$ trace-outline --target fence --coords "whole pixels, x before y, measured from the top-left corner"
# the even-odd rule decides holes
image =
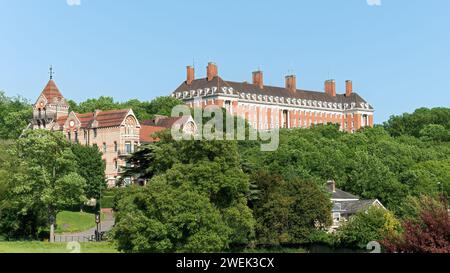
[[[92,236],[70,235],[55,235],[54,238],[55,239],[54,241],[55,243],[68,242],[95,242],[97,241],[96,238],[95,234],[90,235]],[[100,232],[99,235],[99,241],[103,241],[105,232]]]

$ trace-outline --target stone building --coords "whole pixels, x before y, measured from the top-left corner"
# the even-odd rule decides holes
[[[352,81],[346,81],[345,94],[337,94],[335,80],[326,80],[323,91],[312,91],[297,89],[297,79],[295,75],[286,76],[284,87],[269,86],[264,84],[262,71],[253,72],[252,83],[223,80],[219,75],[217,64],[209,63],[206,70],[206,78],[196,79],[194,67],[187,66],[187,78],[171,95],[182,100],[191,107],[204,107],[210,105],[215,105],[226,108],[231,113],[246,119],[252,127],[261,130],[267,130],[273,128],[293,128],[298,127],[307,128],[315,124],[332,123],[339,124],[342,131],[353,132],[365,126],[373,126],[374,108],[357,93],[353,89]]]
[[[81,114],[73,112],[69,112],[69,106],[67,102],[52,79],[51,78],[33,106],[33,117],[29,127],[31,129],[45,129],[55,131],[61,131],[67,138],[70,141],[84,145],[97,146],[102,153],[106,166],[105,175],[107,180],[108,186],[113,187],[120,176],[121,167],[126,165],[126,157],[133,152],[140,144],[140,130],[141,126],[132,109],[126,109],[106,111],[96,111],[92,113],[87,113]]]

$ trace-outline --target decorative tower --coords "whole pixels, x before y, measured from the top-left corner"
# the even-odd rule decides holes
[[[31,124],[31,129],[51,129],[57,120],[61,117],[68,116],[69,112],[69,105],[65,99],[62,95],[55,83],[53,79],[53,70],[50,66],[50,79],[49,81],[33,106],[33,116]]]

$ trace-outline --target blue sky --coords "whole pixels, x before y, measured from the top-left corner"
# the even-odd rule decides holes
[[[219,74],[226,79],[240,81],[251,80],[251,72],[259,68],[263,70],[266,84],[282,86],[285,74],[297,73],[298,88],[322,91],[324,80],[331,77],[337,79],[338,91],[344,91],[345,80],[353,79],[355,89],[376,108],[375,122],[381,123],[391,115],[412,111],[419,107],[449,106],[450,98],[450,0],[368,0],[382,5],[368,5],[367,0],[265,1],[261,0],[229,1],[194,0],[188,1],[100,0],[68,0],[81,5],[68,5],[67,0],[0,0],[0,89],[11,95],[21,95],[34,101],[48,80],[48,67],[53,64],[57,84],[67,98],[79,101],[102,95],[112,96],[119,101],[135,98],[146,100],[171,93],[185,78],[185,66],[196,62],[196,77],[204,77],[207,61],[215,61],[219,67]]]

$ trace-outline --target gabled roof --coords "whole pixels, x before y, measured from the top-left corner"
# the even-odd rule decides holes
[[[130,114],[131,109],[122,109],[120,110],[98,111],[97,113],[93,112],[94,113],[87,113],[81,114],[72,112],[79,121],[80,123],[80,128],[92,128],[95,120],[97,123],[95,127],[96,128],[113,127],[117,127],[121,126],[126,117]],[[64,126],[67,120],[71,116],[58,117],[57,122],[59,126]]]
[[[91,127],[93,122],[96,121],[98,123],[96,127],[100,128],[103,127],[116,127],[121,126],[122,123],[127,116],[131,109],[123,109],[119,110],[98,111],[97,113],[77,114],[77,118],[81,121],[81,127]]]
[[[377,199],[370,199],[368,200],[361,200],[342,202],[334,203],[333,208],[333,212],[340,212],[348,214],[354,214],[362,210],[368,209],[370,206],[378,204],[381,208],[385,208],[384,207]]]
[[[337,94],[336,97],[330,95],[322,91],[314,91],[297,89],[296,92],[292,92],[284,87],[280,87],[264,85],[262,89],[258,86],[250,83],[244,82],[225,81],[220,76],[216,76],[210,81],[205,78],[194,80],[189,86],[185,81],[172,93],[208,88],[217,87],[217,93],[219,94],[223,93],[222,87],[230,87],[234,89],[235,95],[238,95],[243,92],[246,93],[267,95],[268,96],[275,96],[289,98],[323,101],[334,103],[349,103],[347,104],[355,103],[358,105],[361,103],[367,103],[360,95],[354,92],[349,96],[342,94]],[[371,105],[369,109],[374,109]]]
[[[49,80],[49,81],[42,92],[41,95],[45,96],[45,97],[49,103],[53,102],[54,98],[56,98],[59,100],[60,100],[64,98],[53,80]]]
[[[153,134],[166,130],[167,128],[163,127],[144,125],[142,125],[140,131],[140,142],[143,143],[152,143],[160,140],[157,138],[152,137]]]

